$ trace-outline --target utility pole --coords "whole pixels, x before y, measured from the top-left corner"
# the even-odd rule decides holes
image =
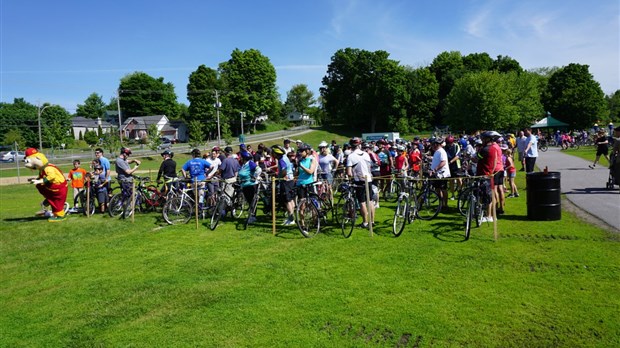
[[[220,123],[220,117],[219,110],[221,107],[222,106],[220,102],[219,101],[219,92],[220,91],[216,90],[215,91],[216,102],[214,106],[216,109],[217,121],[218,141],[218,146],[221,146],[221,142]]]
[[[121,146],[123,142],[122,131],[121,113],[120,104],[120,94],[121,90],[119,88],[117,91],[117,106],[119,125],[119,136]]]
[[[245,112],[240,112],[241,128],[241,132],[242,136],[244,134],[243,121],[245,114]]]

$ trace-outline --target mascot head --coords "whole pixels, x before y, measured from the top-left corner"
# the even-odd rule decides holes
[[[33,148],[28,148],[25,152],[25,167],[30,169],[35,170],[43,168],[47,163],[48,165],[48,160],[44,154],[40,153],[37,149]]]

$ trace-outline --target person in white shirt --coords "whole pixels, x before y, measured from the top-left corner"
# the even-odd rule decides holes
[[[441,179],[442,178],[447,178],[451,177],[451,175],[448,163],[448,157],[446,152],[443,147],[444,138],[439,137],[434,140],[433,145],[434,152],[430,168],[431,172],[431,176]],[[434,182],[434,185],[437,190],[437,192],[442,200],[444,207],[447,207],[447,201],[448,197],[447,188],[447,180],[438,180]]]
[[[372,180],[371,168],[372,162],[367,152],[361,150],[361,140],[356,137],[350,140],[350,144],[352,148],[352,152],[347,157],[346,167],[348,176],[353,178],[353,181],[356,186],[355,191],[356,197],[360,205],[360,210],[363,221],[360,227],[367,228],[369,223],[374,223],[375,209],[375,204],[376,198],[373,194],[374,190],[371,186],[369,190],[371,194],[370,202],[371,201],[370,207],[367,207],[366,202],[366,198],[365,181],[371,184]]]

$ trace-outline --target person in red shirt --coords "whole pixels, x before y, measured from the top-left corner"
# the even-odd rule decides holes
[[[422,156],[419,147],[419,138],[415,137],[413,141],[411,149],[408,156],[409,164],[411,171],[411,176],[417,177],[420,171],[422,162]]]
[[[477,154],[476,158],[477,162],[476,171],[476,176],[486,176],[490,178],[491,193],[495,191],[494,178],[495,169],[497,166],[497,162],[501,160],[501,150],[498,145],[496,149],[493,144],[497,145],[495,140],[500,137],[500,134],[494,131],[488,131],[483,133],[480,135],[483,145],[483,146]],[[487,216],[482,218],[483,222],[493,222],[493,218],[491,212],[491,205],[489,204],[487,208]]]
[[[397,170],[397,175],[402,176],[406,174],[409,167],[408,164],[406,150],[404,146],[402,145],[398,145],[397,148],[397,154],[394,159],[394,165],[396,172]]]

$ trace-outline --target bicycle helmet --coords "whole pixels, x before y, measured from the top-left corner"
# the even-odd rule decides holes
[[[242,159],[247,160],[252,159],[253,157],[251,153],[247,151],[242,151],[239,153]]]
[[[220,148],[218,146],[214,146],[212,149],[212,151],[220,151]]]
[[[328,145],[326,141],[322,141],[318,146],[320,148],[329,146]]]
[[[228,146],[227,147],[226,146],[224,150],[225,152],[226,153],[232,153],[233,151],[232,147]]]
[[[132,154],[132,153],[131,149],[124,147],[123,146],[120,150],[120,153],[123,154],[127,155],[128,156]]]
[[[480,136],[484,138],[497,138],[501,136],[498,132],[494,131],[484,131]]]
[[[194,156],[200,156],[201,152],[200,150],[196,148],[197,149],[193,149],[191,152],[191,155]]]
[[[282,146],[278,145],[273,145],[271,148],[272,153],[273,153],[276,155],[284,155],[286,152],[284,148]]]
[[[361,144],[361,139],[357,137],[354,137],[350,139],[349,144],[352,146],[356,146]]]
[[[436,137],[432,142],[436,144],[442,144],[444,141],[443,137]]]
[[[451,135],[449,135],[445,140],[447,144],[452,144],[454,141],[454,137]]]
[[[361,149],[366,149],[370,148],[370,144],[366,142],[363,142],[361,146],[363,148]]]
[[[306,151],[310,150],[310,146],[307,144],[306,144],[303,143],[298,146],[298,152],[305,151]]]
[[[174,153],[173,152],[169,150],[166,150],[161,153],[162,158],[165,154],[166,155],[170,156],[171,159],[174,155]]]

